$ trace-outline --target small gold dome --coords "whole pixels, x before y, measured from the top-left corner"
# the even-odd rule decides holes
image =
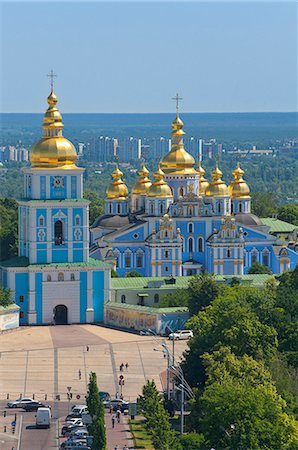
[[[177,113],[175,118],[172,124],[172,143],[170,152],[165,155],[161,162],[161,168],[166,174],[175,173],[188,174],[197,173],[194,168],[195,162],[194,158],[185,150],[183,142],[183,135],[185,134],[183,130],[183,122]]]
[[[120,200],[127,200],[128,198],[128,189],[126,185],[121,178],[124,175],[118,167],[118,164],[116,164],[116,168],[111,174],[113,179],[106,191],[106,197],[107,199]]]
[[[161,169],[160,163],[158,169],[154,174],[155,180],[156,180],[149,189],[148,192],[148,196],[150,197],[161,198],[165,198],[172,197],[173,195],[171,189],[168,185],[164,180],[164,173]]]
[[[210,197],[220,197],[229,196],[229,190],[226,184],[221,180],[222,174],[221,170],[219,169],[217,165],[216,164],[216,168],[212,170],[212,176],[213,180],[210,183],[205,192],[205,196]]]
[[[56,107],[58,100],[53,89],[47,99],[49,106],[44,116],[43,125],[44,134],[43,138],[33,145],[30,150],[30,160],[32,167],[49,168],[58,168],[56,167],[67,169],[76,168],[75,163],[77,159],[77,154],[74,145],[67,139],[63,137],[62,132],[63,126],[61,114]]]
[[[232,198],[250,198],[250,190],[245,180],[243,180],[244,171],[241,169],[239,163],[237,167],[232,173],[234,175],[234,179],[229,186],[229,191]]]
[[[205,195],[206,190],[209,186],[209,182],[205,179],[204,174],[205,176],[205,170],[201,165],[200,161],[199,161],[197,169],[197,171],[200,175],[199,193],[201,195]]]
[[[152,184],[152,183],[148,177],[149,172],[145,166],[144,162],[139,172],[140,177],[135,184],[132,190],[132,194],[141,195],[147,195],[148,190]]]

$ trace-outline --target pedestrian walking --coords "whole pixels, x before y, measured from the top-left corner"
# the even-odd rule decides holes
[[[116,412],[117,420],[118,423],[120,423],[121,412],[119,408]]]
[[[119,399],[119,392],[117,391],[115,395],[115,398],[118,399]]]
[[[81,372],[80,368],[78,372],[79,380],[81,380]]]
[[[126,367],[126,371],[128,371],[129,364],[127,363],[129,362],[126,362],[125,367]]]
[[[86,351],[89,352],[89,345],[86,346]]]
[[[127,446],[125,445],[123,448],[123,450],[129,450]]]
[[[125,364],[121,363],[120,368],[120,372],[124,371],[123,370],[124,365]]]
[[[113,408],[111,404],[110,406],[110,414],[114,413],[113,412]]]
[[[120,399],[123,400],[123,394],[121,392],[120,397]]]
[[[118,446],[117,444],[114,448],[114,450],[118,450]]]
[[[112,427],[114,430],[115,424],[115,415],[113,415],[111,421],[112,419]]]

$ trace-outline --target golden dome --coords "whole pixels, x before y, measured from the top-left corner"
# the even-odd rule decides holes
[[[188,174],[197,173],[194,168],[195,162],[194,158],[185,150],[183,142],[183,135],[185,134],[183,130],[183,122],[177,113],[175,118],[172,124],[172,143],[170,152],[165,155],[161,162],[161,167],[165,174],[174,173]]]
[[[231,173],[234,175],[234,179],[229,186],[229,191],[232,198],[243,198],[250,197],[250,191],[249,187],[246,182],[243,178],[244,172],[240,167],[239,162],[237,168]]]
[[[201,165],[200,161],[199,161],[197,169],[197,171],[200,175],[199,193],[199,194],[204,195],[205,195],[206,190],[209,186],[209,182],[204,178],[205,172],[205,170]]]
[[[147,195],[148,190],[152,184],[152,183],[148,177],[149,172],[146,167],[144,163],[142,163],[142,166],[140,172],[139,170],[139,175],[140,177],[135,184],[132,190],[132,194],[141,195]]]
[[[77,155],[75,147],[68,139],[64,138],[62,134],[63,124],[61,115],[56,106],[58,100],[52,88],[50,95],[49,95],[47,99],[49,106],[44,116],[43,125],[44,134],[42,139],[41,139],[30,148],[30,160],[32,167],[49,168],[56,168],[71,169],[76,167],[75,163],[77,159]]]
[[[173,195],[171,189],[168,185],[164,180],[164,173],[161,169],[161,165],[159,164],[158,170],[154,173],[155,180],[156,180],[149,189],[148,192],[148,196],[150,197],[161,198],[165,198],[172,197]]]
[[[221,176],[222,178],[222,173],[216,164],[216,168],[212,170],[212,176],[213,180],[210,183],[205,192],[205,196],[210,197],[220,197],[229,196],[229,190],[226,184],[222,181]]]
[[[120,200],[127,200],[128,198],[128,189],[126,185],[121,178],[124,175],[118,167],[118,164],[116,164],[116,168],[111,174],[113,179],[106,191],[106,197],[107,199]]]

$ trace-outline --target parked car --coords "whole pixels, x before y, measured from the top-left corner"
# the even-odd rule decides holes
[[[82,414],[78,413],[72,413],[72,412],[68,414],[65,419],[65,422],[67,422],[72,419],[75,418],[83,419],[82,418]]]
[[[73,424],[64,424],[61,430],[61,434],[64,436],[69,433],[69,434],[74,432],[78,430],[87,430],[86,426],[85,425]]]
[[[115,411],[120,408],[121,412],[125,413],[126,412],[128,411],[129,402],[126,401],[121,399],[112,399],[103,402],[105,408],[108,408],[112,407],[113,411]]]
[[[50,408],[45,407],[41,407],[37,409],[36,420],[36,428],[50,428],[51,420],[51,413]]]
[[[109,393],[108,392],[100,391],[99,391],[99,395],[100,399],[104,401],[109,400],[110,400],[111,397]]]
[[[89,437],[89,435],[88,431],[83,429],[78,429],[80,430],[77,430],[73,432],[71,432],[71,437],[75,439],[83,439],[87,437],[88,435]]]
[[[80,418],[71,418],[67,420],[64,425],[73,425],[77,424],[79,425],[83,425],[82,419]]]
[[[191,330],[178,330],[174,332],[169,334],[169,339],[173,340],[179,340],[188,339],[192,337],[193,337],[193,331]]]
[[[71,414],[80,414],[87,413],[88,411],[88,407],[85,405],[74,405],[71,409]]]
[[[87,441],[84,439],[77,439],[69,438],[60,444],[60,449],[71,449],[73,450],[77,448],[82,448],[85,450],[89,448],[91,448],[87,446]]]
[[[18,398],[20,399],[15,400],[11,400],[7,402],[7,407],[10,408],[18,408],[23,407],[24,404],[29,403],[35,401],[31,398],[23,397]]]
[[[37,411],[37,409],[41,407],[45,407],[51,409],[51,407],[40,402],[36,401],[31,401],[33,402],[30,402],[23,404],[22,409],[23,409],[27,412]]]

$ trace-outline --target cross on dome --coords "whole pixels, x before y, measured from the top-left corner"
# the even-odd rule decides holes
[[[178,92],[175,97],[174,97],[171,99],[176,101],[176,113],[178,116],[179,110],[179,101],[184,99],[180,97],[179,96]]]
[[[47,74],[47,77],[51,79],[51,89],[53,92],[54,82],[54,78],[57,77],[56,73],[55,75],[53,70],[52,68],[49,74]]]

